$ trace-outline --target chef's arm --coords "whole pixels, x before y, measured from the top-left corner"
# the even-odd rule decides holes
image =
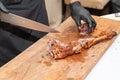
[[[5,7],[1,1],[0,2],[0,11],[8,13],[9,12],[7,8]]]
[[[87,24],[88,30],[88,34],[92,32],[95,28],[96,26],[96,22],[95,21],[87,10],[83,7],[82,7],[80,2],[78,1],[80,0],[69,0],[70,3],[71,15],[73,19],[76,23],[79,28],[81,24],[81,20],[85,21]]]

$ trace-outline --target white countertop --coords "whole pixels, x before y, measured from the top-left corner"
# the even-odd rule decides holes
[[[112,19],[120,21],[120,17],[120,13],[116,13],[119,15],[119,17],[116,17],[115,14],[114,12],[114,14],[110,14],[101,16],[102,17]]]
[[[116,39],[105,53],[103,56],[93,69],[88,76],[87,76],[85,80],[120,80],[120,35],[118,35],[117,39]],[[112,14],[103,16],[102,17],[118,20],[120,20],[120,17],[115,17],[115,14]]]

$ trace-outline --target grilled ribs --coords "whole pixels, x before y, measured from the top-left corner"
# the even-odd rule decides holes
[[[113,39],[112,38],[118,34],[114,31],[110,31],[108,32],[102,32],[102,34],[100,36],[91,38],[80,39],[77,41],[71,41],[71,42],[66,44],[60,41],[61,40],[53,39],[48,41],[48,50],[51,56],[55,59],[61,59],[66,57],[70,55],[81,53],[82,48],[83,49],[85,49],[89,48],[95,44],[105,40]]]

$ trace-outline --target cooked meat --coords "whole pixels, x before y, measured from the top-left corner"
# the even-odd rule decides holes
[[[53,55],[53,58],[58,59],[58,58],[62,58],[63,56],[63,58],[67,55],[71,53],[73,53],[72,50],[73,47],[68,44],[65,44],[61,42],[60,41],[55,39],[56,40],[51,40],[48,42],[49,48],[48,46],[48,50],[52,57]]]
[[[114,31],[110,31],[106,32],[104,31],[102,32],[101,32],[100,36],[93,38],[79,39],[78,41],[80,45],[81,43],[82,48],[89,48],[95,44],[105,40],[108,40],[112,38],[118,34]]]
[[[70,55],[81,53],[82,48],[83,49],[85,49],[89,48],[95,44],[105,40],[113,39],[112,38],[118,34],[114,31],[109,31],[111,32],[102,32],[102,34],[100,36],[91,38],[80,39],[77,41],[71,41],[70,43],[66,44],[56,39],[50,40],[48,42],[48,50],[51,56],[55,59],[61,59],[66,57]]]
[[[88,33],[88,28],[86,23],[83,24],[79,27],[80,33],[81,34],[83,35]]]

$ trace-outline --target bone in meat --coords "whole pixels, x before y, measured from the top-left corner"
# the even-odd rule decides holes
[[[60,41],[56,39],[49,40],[48,43],[48,50],[51,56],[55,59],[61,59],[66,57],[70,55],[81,53],[82,48],[83,49],[85,49],[89,48],[95,44],[105,40],[113,39],[112,38],[116,35],[118,34],[114,31],[109,31],[111,32],[102,32],[102,34],[100,36],[93,38],[80,39],[77,41],[71,41],[71,42],[67,44],[63,43]]]

